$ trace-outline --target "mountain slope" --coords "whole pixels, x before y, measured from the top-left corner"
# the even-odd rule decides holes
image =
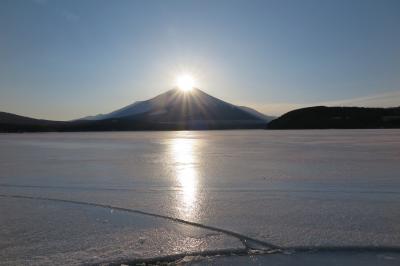
[[[59,128],[65,122],[37,119],[31,118],[10,113],[4,112],[0,112],[0,132],[7,132],[30,131],[53,131]]]
[[[149,101],[139,101],[134,103],[117,110],[107,114],[100,114],[92,116],[87,116],[83,118],[79,119],[80,120],[102,120],[110,118],[122,117],[142,113],[148,111],[150,108]]]
[[[88,126],[97,130],[124,130],[147,129],[213,129],[246,128],[262,128],[266,126],[266,121],[248,112],[243,110],[239,107],[220,100],[198,89],[194,89],[189,94],[176,89],[172,89],[147,101],[138,102],[108,114],[102,116],[103,119],[94,121],[90,125],[86,124],[79,124],[80,128]]]
[[[38,120],[36,119],[31,118],[18,115],[10,113],[4,112],[0,112],[0,123],[5,124],[26,124],[37,123]]]
[[[272,121],[268,125],[268,129],[315,129],[344,128],[342,129],[351,128],[400,128],[400,107],[394,108],[374,108],[352,107],[333,107],[317,106],[315,107],[311,107],[299,109],[291,111]]]
[[[238,129],[265,128],[267,122],[260,114],[231,104],[218,99],[198,89],[194,89],[190,92],[186,93],[176,89],[172,89],[149,100],[137,102],[115,111],[108,114],[103,114],[95,116],[91,116],[78,120],[63,122],[40,120],[13,115],[6,117],[4,114],[3,123],[0,119],[0,131],[6,132],[15,131],[101,131],[124,130],[159,130],[204,129]]]
[[[241,107],[233,105],[218,99],[198,89],[194,89],[189,93],[182,92],[176,89],[172,89],[149,100],[145,101],[136,102],[123,108],[119,109],[108,114],[104,114],[82,118],[82,120],[101,120],[115,118],[119,118],[140,115],[138,114],[147,115],[149,120],[153,114],[160,122],[162,117],[168,121],[189,119],[212,120],[260,120],[269,121],[272,119],[248,107]],[[231,117],[227,114],[230,113]]]

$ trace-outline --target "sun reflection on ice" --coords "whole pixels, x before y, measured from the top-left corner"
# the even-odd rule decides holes
[[[182,138],[176,138],[171,140],[170,147],[172,162],[176,177],[178,187],[180,188],[181,194],[180,201],[177,207],[178,209],[185,218],[193,218],[197,207],[198,176],[196,145],[197,147],[196,139]]]

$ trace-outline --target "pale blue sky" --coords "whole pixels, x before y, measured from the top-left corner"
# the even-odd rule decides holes
[[[254,1],[217,0],[207,1],[125,1],[75,0],[64,1],[50,0],[0,0],[0,110],[36,117],[55,119],[71,119],[92,114],[106,113],[135,101],[147,99],[173,87],[175,76],[182,72],[191,72],[196,78],[201,89],[217,97],[233,103],[247,105],[269,114],[279,114],[291,108],[312,104],[400,105],[400,1],[378,0],[339,0],[329,1],[325,0],[305,1],[300,0]]]

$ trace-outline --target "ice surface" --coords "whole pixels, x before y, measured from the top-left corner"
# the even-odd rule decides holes
[[[400,130],[319,130],[297,131],[260,131],[212,131],[166,132],[12,134],[0,134],[0,194],[29,196],[71,200],[109,205],[164,215],[232,231],[284,248],[314,247],[400,247]],[[24,210],[17,208],[16,215],[24,215]],[[1,204],[1,214],[6,206]],[[2,231],[8,238],[13,236]],[[7,200],[0,196],[0,202]],[[60,206],[60,214],[65,209]],[[130,230],[136,231],[134,224]]]
[[[372,251],[374,252],[346,251],[327,251],[322,252],[308,252],[292,254],[280,254],[252,256],[223,256],[204,258],[187,258],[187,265],[216,265],[220,266],[229,265],[263,265],[286,266],[318,266],[322,265],[327,266],[357,265],[370,266],[398,266],[400,263],[400,254],[396,252]]]
[[[0,203],[1,212],[0,221],[1,226],[0,237],[0,265],[68,265],[88,263],[106,263],[119,261],[123,262],[138,259],[145,259],[200,251],[204,252],[229,249],[235,250],[244,248],[239,240],[221,233],[170,221],[164,219],[106,208],[63,202],[58,202],[21,198],[1,198]]]

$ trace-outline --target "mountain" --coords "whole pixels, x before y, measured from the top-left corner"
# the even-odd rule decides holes
[[[77,120],[66,122],[61,122],[24,118],[26,122],[14,123],[16,126],[10,127],[0,121],[0,131],[32,131],[32,125],[36,126],[35,131],[41,128],[45,131],[100,131],[123,130],[170,130],[193,129],[239,129],[264,128],[269,120],[261,114],[254,110],[246,107],[239,107],[216,98],[198,89],[194,89],[189,92],[183,92],[177,89],[172,89],[149,100],[137,102],[107,114],[102,114],[94,116],[90,116]],[[9,121],[14,120],[10,117]]]
[[[3,124],[37,124],[42,122],[47,120],[41,120],[27,117],[14,114],[5,112],[0,112],[0,123]]]
[[[10,113],[4,112],[0,112],[0,132],[7,132],[30,131],[52,131],[57,130],[60,126],[64,124],[64,122],[38,119],[31,118]]]
[[[107,114],[101,114],[94,116],[83,117],[81,120],[102,120],[106,119],[127,117],[148,114],[146,115],[155,116],[171,112],[168,122],[177,118],[181,120],[189,119],[214,120],[226,120],[228,117],[215,117],[216,114],[221,114],[222,109],[228,109],[232,112],[235,111],[237,115],[246,116],[245,120],[262,120],[267,122],[273,119],[271,117],[267,116],[253,109],[246,107],[233,105],[218,99],[198,89],[194,89],[189,93],[182,92],[177,89],[173,89],[166,92],[146,101],[139,101],[127,106]],[[191,116],[185,118],[181,115],[186,115]],[[229,119],[237,120],[236,117]],[[252,115],[249,118],[248,114]],[[245,112],[240,112],[240,110]]]
[[[335,128],[339,129],[372,128],[400,128],[400,107],[390,108],[374,108],[352,107],[334,107],[316,106],[291,111],[272,121],[267,126],[268,129],[331,129]]]
[[[90,121],[93,123],[80,125],[82,130],[89,128],[92,130],[136,130],[141,129],[150,130],[155,129],[159,130],[182,129],[212,129],[261,128],[265,127],[267,121],[252,113],[232,104],[225,102],[210,95],[199,89],[194,89],[189,92],[183,92],[177,89],[173,89],[166,92],[146,101],[137,102],[107,114],[98,115],[94,117],[85,118],[80,120],[81,124],[85,121]]]
[[[147,104],[150,100],[148,101],[139,101],[112,112],[107,114],[100,114],[92,116],[87,116],[83,118],[79,119],[80,120],[102,120],[110,118],[114,118],[127,116],[139,114],[148,111],[150,106]]]

